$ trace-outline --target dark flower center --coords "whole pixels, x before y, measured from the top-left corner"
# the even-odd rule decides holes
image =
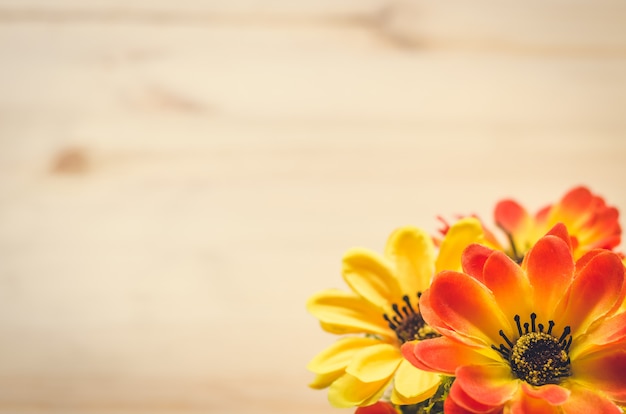
[[[519,315],[515,315],[514,319],[517,325],[519,335],[515,342],[508,338],[502,330],[498,331],[501,337],[505,340],[506,344],[501,344],[497,347],[492,345],[493,349],[499,352],[509,363],[512,371],[516,377],[528,383],[536,386],[559,383],[560,379],[571,375],[570,360],[568,354],[572,339],[570,334],[571,330],[570,326],[565,327],[560,337],[553,336],[552,331],[555,325],[554,321],[549,321],[548,330],[544,332],[544,324],[536,324],[536,313],[531,313],[531,323],[524,323],[522,328]]]
[[[420,313],[418,303],[421,292],[418,292],[417,299],[415,308],[411,303],[410,298],[406,295],[402,298],[404,303],[401,307],[397,304],[391,304],[395,314],[388,315],[386,312],[383,317],[388,323],[389,327],[396,333],[398,340],[402,343],[413,340],[421,340],[440,336],[425,322]]]

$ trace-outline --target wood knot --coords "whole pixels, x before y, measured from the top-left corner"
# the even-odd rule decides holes
[[[86,173],[89,169],[89,158],[87,153],[83,148],[75,147],[70,147],[61,150],[54,158],[51,167],[51,173],[58,174],[77,175]]]

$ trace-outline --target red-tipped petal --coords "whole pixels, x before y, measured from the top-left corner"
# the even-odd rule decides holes
[[[514,397],[519,385],[519,381],[515,380],[511,372],[510,367],[502,364],[493,364],[491,365],[470,365],[460,367],[456,372],[456,378],[455,385],[457,384],[474,400],[482,404],[489,406],[497,406],[502,404]]]
[[[589,249],[595,248],[612,249],[620,243],[621,229],[619,222],[619,213],[616,207],[608,206],[602,197],[593,194],[586,188],[581,186],[570,190],[553,208],[550,212],[549,219],[551,223],[564,222],[567,226],[572,236],[576,241],[577,246],[575,246],[576,256],[579,256]]]
[[[576,265],[576,271],[577,273],[581,271],[591,260],[594,257],[599,254],[603,252],[605,250],[599,249],[594,249],[585,253],[583,256],[576,260],[575,267]]]
[[[571,327],[573,336],[576,337],[578,333],[583,333],[594,321],[612,311],[619,305],[618,300],[622,298],[622,291],[624,283],[624,267],[620,258],[615,254],[609,251],[604,251],[593,257],[575,278],[567,295],[560,304],[556,313],[557,317],[555,321]]]
[[[379,401],[371,405],[364,407],[358,407],[355,412],[355,414],[398,414],[398,412],[391,403],[384,401]]]
[[[570,398],[561,407],[563,414],[587,414],[591,413],[614,414],[619,414],[623,412],[614,403],[590,389],[576,386],[578,387],[572,387],[572,392]]]
[[[446,414],[453,413],[460,413],[464,414],[471,413],[481,413],[479,414],[496,412],[500,406],[496,406],[496,407],[480,403],[472,398],[461,387],[456,384],[452,385],[448,398],[444,402],[444,411]]]
[[[612,399],[619,401],[626,402],[626,357],[626,343],[622,342],[618,342],[613,345],[603,348],[599,351],[572,360],[572,378],[589,388],[602,392]]]
[[[462,255],[462,265],[463,271],[481,282],[483,281],[483,270],[485,262],[493,252],[493,250],[480,244],[472,244],[465,249]]]
[[[441,334],[454,339],[469,346],[474,347],[478,346],[474,340],[465,336],[461,335],[455,331],[433,311],[430,305],[430,288],[421,295],[419,302],[419,310],[425,322],[431,327]]]
[[[510,320],[513,320],[514,315],[525,315],[530,313],[531,305],[530,300],[532,291],[529,282],[521,268],[506,255],[502,252],[496,251],[487,259],[484,265],[484,283],[493,293],[497,303]]]
[[[419,369],[426,371],[433,372],[446,372],[444,371],[435,369],[432,366],[425,363],[416,355],[416,346],[420,342],[416,341],[405,342],[401,347],[401,351],[404,358],[414,366]]]
[[[553,207],[552,205],[548,205],[543,207],[536,212],[534,216],[535,222],[539,225],[541,225],[546,226],[548,221],[549,215]]]
[[[408,342],[402,345],[402,354],[407,360],[417,367],[424,370],[442,373],[442,374],[453,375],[458,368],[465,365],[494,363],[494,361],[486,357],[475,350],[445,337],[439,337],[427,340]]]
[[[466,409],[460,406],[449,396],[449,397],[445,399],[444,404],[444,412],[447,414],[467,414],[468,412]]]
[[[595,211],[595,213],[580,232],[584,231],[584,241],[592,248],[612,249],[620,243],[621,229],[619,222],[619,211],[613,207],[602,206]]]
[[[540,398],[552,405],[559,405],[564,403],[570,396],[571,392],[567,389],[555,384],[548,384],[541,386],[533,386],[526,383],[522,383],[522,389],[526,395],[535,398]]]
[[[498,202],[495,208],[494,216],[496,224],[508,233],[516,233],[524,230],[528,224],[528,221],[530,217],[528,213],[520,204],[513,200],[508,199]]]
[[[493,295],[489,289],[477,280],[463,273],[451,272],[442,272],[434,280],[430,289],[429,305],[434,313],[452,329],[461,335],[471,339],[477,344],[488,347],[492,344],[499,343],[502,339],[498,332],[501,328],[510,338],[512,334],[512,329],[509,321],[498,306]]]
[[[557,223],[550,229],[546,235],[550,235],[559,237],[562,240],[568,245],[571,250],[572,248],[571,238],[569,234],[566,226],[562,223]]]
[[[547,401],[540,398],[534,398],[529,396],[524,393],[520,393],[520,397],[518,398],[511,404],[509,414],[561,414],[560,407],[554,406],[548,403]]]
[[[594,197],[587,187],[580,186],[574,188],[564,195],[560,202],[555,205],[553,210],[551,213],[555,220],[566,222],[568,225],[576,227],[585,221],[589,213],[589,209],[594,201]]]
[[[527,274],[534,291],[534,304],[540,319],[551,319],[554,308],[563,295],[570,284],[574,275],[574,262],[569,245],[559,236],[547,235],[540,239],[529,252],[525,261]]]
[[[419,311],[422,317],[427,324],[438,331],[441,328],[449,330],[449,326],[442,320],[439,317],[436,313],[434,313],[430,305],[430,289],[427,289],[421,296],[419,299]]]
[[[585,345],[594,345],[599,346],[613,344],[617,342],[622,342],[626,344],[626,312],[622,312],[605,320],[585,338]],[[595,348],[590,348],[589,351],[593,352]]]

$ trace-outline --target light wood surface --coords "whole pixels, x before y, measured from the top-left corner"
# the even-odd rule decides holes
[[[439,225],[435,217],[478,212],[489,223],[495,201],[512,195],[533,210],[557,199],[570,187],[584,183],[626,212],[626,135],[626,8],[621,1],[574,1],[479,2],[375,1],[87,1],[0,0],[0,411],[8,413],[332,413],[323,391],[308,390],[307,361],[333,340],[303,308],[308,295],[328,287],[345,288],[339,273],[341,255],[354,245],[380,250],[393,227],[412,223],[434,232]]]

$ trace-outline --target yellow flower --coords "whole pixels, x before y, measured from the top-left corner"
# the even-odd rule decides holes
[[[474,218],[463,218],[453,225],[445,235],[436,258],[432,238],[424,231],[414,227],[402,227],[389,236],[383,256],[363,248],[350,249],[344,256],[342,276],[353,292],[330,289],[314,295],[307,302],[307,310],[319,320],[323,329],[334,334],[360,334],[345,336],[313,358],[307,368],[317,376],[310,386],[317,389],[329,388],[328,395],[330,403],[337,407],[367,406],[375,403],[391,388],[391,402],[395,404],[414,404],[430,397],[437,389],[440,379],[438,375],[417,369],[403,358],[400,348],[404,342],[439,336],[424,321],[419,310],[418,300],[422,292],[428,288],[434,274],[442,270],[461,270],[461,252],[467,245],[484,241],[483,231],[479,221]]]

